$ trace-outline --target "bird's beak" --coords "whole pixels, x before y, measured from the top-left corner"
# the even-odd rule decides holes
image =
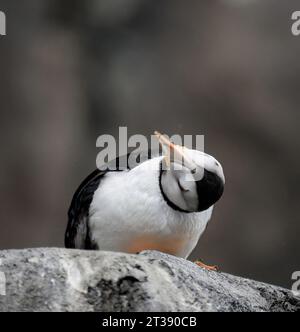
[[[183,146],[176,145],[170,141],[167,137],[160,133],[156,131],[154,133],[161,145],[165,156],[165,162],[167,167],[170,168],[170,164],[173,162],[177,162],[175,163],[186,167],[192,172],[196,172],[197,166],[192,159],[188,156],[187,151],[187,149]]]

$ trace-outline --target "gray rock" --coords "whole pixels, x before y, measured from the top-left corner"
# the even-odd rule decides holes
[[[188,261],[157,252],[147,251],[137,255],[97,251],[86,251],[59,249],[29,249],[19,250],[0,251],[0,275],[6,279],[6,294],[0,296],[0,311],[7,311],[156,311],[300,311],[300,301],[288,290],[254,281],[226,274],[206,271]],[[2,294],[5,290],[2,283]]]

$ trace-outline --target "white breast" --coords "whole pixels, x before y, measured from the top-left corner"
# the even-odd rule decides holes
[[[191,253],[211,217],[213,207],[201,213],[186,213],[173,210],[164,200],[160,190],[159,181],[159,164],[162,157],[158,157],[145,162],[129,171],[115,172],[109,172],[103,178],[91,204],[89,223],[92,240],[96,242],[100,250],[106,250],[128,252],[138,252],[145,249],[154,249],[167,252],[185,258]]]

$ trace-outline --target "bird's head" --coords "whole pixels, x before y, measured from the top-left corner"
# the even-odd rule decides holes
[[[176,145],[171,142],[164,136],[157,132],[154,132],[161,145],[165,156],[162,162],[160,176],[160,185],[162,193],[169,204],[175,209],[186,212],[201,212],[207,210],[217,202],[221,197],[224,191],[225,179],[221,164],[213,157],[200,151],[189,149],[183,146]]]

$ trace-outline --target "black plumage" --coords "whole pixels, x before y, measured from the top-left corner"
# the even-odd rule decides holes
[[[94,245],[92,244],[88,225],[89,209],[95,192],[99,186],[101,179],[105,174],[105,171],[96,170],[86,178],[79,187],[75,193],[70,206],[68,213],[68,224],[67,229],[65,235],[65,244],[66,248],[94,249]]]

